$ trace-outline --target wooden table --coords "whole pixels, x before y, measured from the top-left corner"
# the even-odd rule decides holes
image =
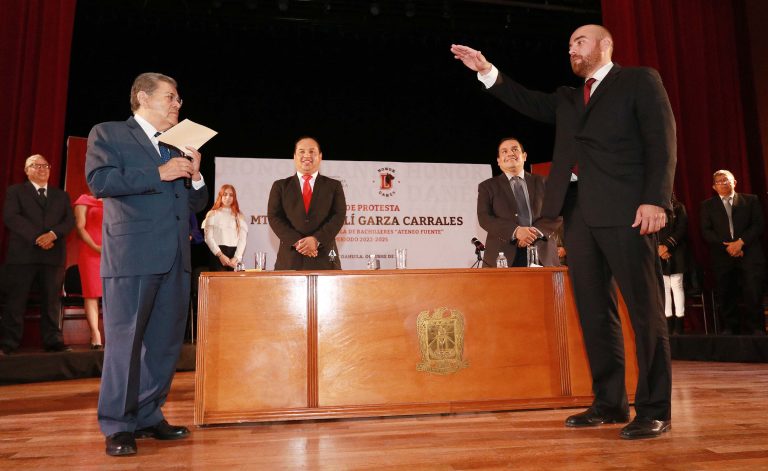
[[[268,421],[566,407],[591,404],[591,380],[567,272],[563,268],[509,269],[438,269],[359,271],[203,273],[200,278],[195,404],[195,424],[200,425]],[[637,373],[634,346],[624,303],[620,308],[625,334],[628,391],[634,391]]]

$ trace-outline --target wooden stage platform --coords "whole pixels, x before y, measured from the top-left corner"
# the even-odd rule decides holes
[[[107,457],[96,420],[96,407],[99,382],[97,378],[0,387],[0,469],[15,470],[39,469],[116,470],[130,469],[271,470],[499,470],[603,470],[607,469],[666,470],[768,470],[768,424],[765,405],[768,401],[768,364],[673,362],[672,430],[659,439],[630,441],[618,439],[618,424],[591,429],[566,429],[562,422],[575,409],[447,414],[377,418],[264,423],[248,426],[193,428],[194,372],[177,373],[165,411],[170,423],[190,425],[192,433],[188,439],[172,442],[140,440],[138,456],[119,458]]]

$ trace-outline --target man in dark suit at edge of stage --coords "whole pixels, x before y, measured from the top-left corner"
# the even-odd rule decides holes
[[[737,333],[762,336],[766,336],[763,297],[765,277],[765,257],[761,241],[764,229],[764,219],[760,202],[756,195],[737,193],[735,189],[737,181],[729,170],[718,170],[713,175],[713,188],[717,194],[702,203],[700,217],[703,236],[710,249],[712,266],[716,281],[716,290],[720,314],[725,324],[721,334],[730,335]],[[739,290],[742,294],[744,309],[743,313],[739,313],[738,298]]]
[[[586,81],[579,88],[559,87],[553,94],[529,90],[498,71],[480,52],[466,46],[452,45],[451,52],[478,76],[489,92],[519,112],[535,119],[557,125],[552,162],[541,217],[551,220],[563,215],[568,263],[593,381],[594,402],[587,411],[567,417],[566,427],[585,427],[629,421],[629,412],[625,381],[624,349],[614,284],[615,280],[625,300],[634,331],[639,374],[635,398],[636,418],[621,429],[620,436],[626,439],[657,437],[671,428],[671,359],[663,305],[663,285],[655,235],[666,223],[665,208],[669,208],[676,161],[675,123],[669,100],[658,73],[650,68],[624,68],[612,62],[613,41],[609,31],[600,25],[586,25],[576,29],[569,39],[569,52],[572,71]],[[577,166],[578,182],[570,185],[571,175]]]
[[[38,277],[41,297],[40,316],[40,332],[45,350],[52,352],[65,352],[72,349],[64,344],[60,321],[60,292],[64,277],[66,254],[66,236],[74,226],[74,216],[68,193],[48,185],[51,167],[43,155],[35,154],[26,159],[24,170],[28,178],[26,182],[9,186],[6,192],[3,214],[4,222],[9,232],[9,241],[6,259],[7,274],[5,287],[7,300],[3,320],[4,335],[0,341],[0,356],[12,353],[19,347],[23,335],[24,315],[33,281]]]

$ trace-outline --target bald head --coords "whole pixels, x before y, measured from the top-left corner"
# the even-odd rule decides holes
[[[591,24],[578,27],[571,36],[569,42],[569,52],[571,65],[575,75],[585,78],[592,76],[599,68],[611,61],[613,46],[613,40],[609,31],[604,26]]]

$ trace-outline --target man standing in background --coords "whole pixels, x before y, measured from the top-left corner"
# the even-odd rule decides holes
[[[3,212],[4,222],[10,234],[6,263],[12,273],[7,276],[6,297],[6,307],[3,317],[3,335],[0,347],[0,356],[12,353],[19,347],[23,332],[23,319],[31,287],[36,277],[39,281],[41,298],[40,315],[40,331],[45,351],[59,352],[72,350],[64,344],[60,323],[60,294],[64,276],[66,256],[66,236],[74,226],[74,217],[68,193],[48,185],[51,167],[43,155],[35,154],[26,159],[25,172],[29,181],[11,186],[7,189]]]
[[[761,242],[764,229],[764,220],[761,205],[756,195],[735,192],[736,180],[729,170],[717,170],[713,176],[713,189],[718,194],[703,202],[700,216],[703,236],[710,249],[712,265],[716,280],[716,290],[719,310],[725,325],[721,335],[743,334],[765,336],[765,318],[763,302],[763,293],[765,277],[765,257]],[[743,317],[739,311],[738,294],[741,290],[744,306]]]

